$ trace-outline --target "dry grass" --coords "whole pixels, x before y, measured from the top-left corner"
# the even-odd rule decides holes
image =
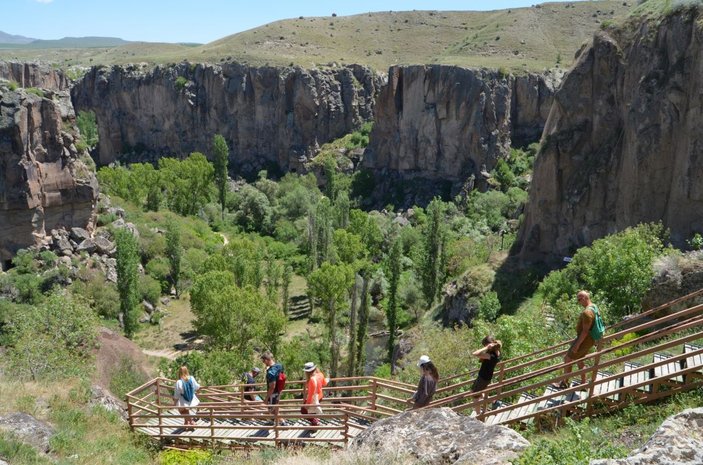
[[[135,340],[142,348],[152,350],[174,350],[176,346],[179,346],[187,343],[185,335],[193,331],[193,324],[194,316],[190,308],[190,302],[187,295],[183,295],[179,300],[173,299],[165,307],[168,316],[162,318],[160,325],[154,325],[143,328],[135,337]]]
[[[606,0],[569,3],[548,3],[533,7],[483,12],[416,11],[367,13],[353,16],[300,18],[279,21],[223,38],[205,45],[194,47],[172,44],[131,44],[110,49],[36,50],[0,50],[0,59],[41,59],[65,65],[118,64],[142,62],[166,63],[187,60],[198,62],[238,61],[256,65],[300,65],[305,67],[326,66],[330,63],[361,63],[382,71],[395,64],[428,64],[435,63],[471,66],[503,67],[515,70],[539,70],[557,65],[567,67],[572,63],[574,53],[599,27],[602,22],[624,17],[631,9],[622,2]]]

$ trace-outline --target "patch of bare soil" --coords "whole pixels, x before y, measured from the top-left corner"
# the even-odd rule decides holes
[[[106,328],[100,328],[98,336],[98,341],[99,347],[96,352],[96,369],[94,382],[100,386],[109,390],[112,378],[124,364],[125,359],[130,363],[134,370],[143,373],[146,379],[154,376],[155,368],[143,353],[140,347],[130,340],[119,334]]]

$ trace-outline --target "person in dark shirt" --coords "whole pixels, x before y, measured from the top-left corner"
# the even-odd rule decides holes
[[[501,357],[501,352],[502,342],[489,335],[482,340],[483,347],[473,352],[473,355],[481,360],[481,366],[477,377],[472,386],[472,392],[477,393],[481,399],[485,399],[486,395],[484,391],[491,382],[495,368]],[[485,407],[484,402],[478,402],[475,407],[476,415],[480,415]]]
[[[258,367],[255,367],[249,372],[244,373],[244,378],[246,386],[245,388],[245,392],[251,392],[257,390],[255,386],[256,382],[255,378],[259,375],[261,371]],[[247,394],[243,397],[247,400],[252,401],[263,401],[259,395]]]
[[[279,363],[276,362],[271,352],[267,351],[260,356],[262,361],[266,367],[266,378],[267,392],[265,402],[269,407],[269,412],[276,416],[278,415],[278,409],[277,405],[279,404],[281,392],[277,388],[277,383],[280,373],[284,371],[283,366]],[[280,423],[285,426],[285,421]]]
[[[432,400],[433,395],[434,395],[439,377],[438,371],[427,355],[422,355],[417,365],[421,371],[421,376],[417,390],[410,399],[407,400],[408,403],[413,403],[413,410],[427,406]]]

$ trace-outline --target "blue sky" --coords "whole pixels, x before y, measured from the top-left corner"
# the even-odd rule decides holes
[[[529,6],[540,1],[519,0],[465,1],[453,0],[357,0],[340,2],[316,0],[262,0],[256,1],[218,0],[2,0],[2,15],[0,19],[0,31],[41,39],[56,39],[67,36],[101,36],[120,37],[127,40],[140,40],[156,42],[194,42],[205,43],[276,20],[304,16],[351,15],[370,11],[433,10],[488,10]]]

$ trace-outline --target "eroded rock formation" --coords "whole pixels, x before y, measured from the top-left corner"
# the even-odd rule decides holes
[[[623,459],[597,460],[590,461],[591,465],[697,465],[703,463],[703,408],[686,410],[665,420],[652,436],[640,449],[636,450],[628,457]]]
[[[523,144],[538,139],[547,117],[554,90],[561,76],[555,74],[514,76],[506,75],[494,70],[472,69],[441,65],[393,66],[389,71],[388,84],[383,87],[377,100],[375,123],[365,155],[364,166],[376,172],[381,183],[381,191],[388,192],[404,182],[411,186],[409,191],[400,196],[406,200],[426,184],[426,193],[409,202],[440,193],[456,193],[470,178],[474,180],[469,187],[481,182],[482,172],[490,171],[499,158],[507,156],[513,142]]]
[[[377,421],[356,437],[351,445],[351,449],[369,448],[382,455],[407,454],[417,458],[422,463],[480,465],[499,465],[512,463],[530,443],[515,431],[503,426],[487,425],[476,419],[461,415],[448,408],[434,408],[402,412],[395,416]]]
[[[68,90],[70,82],[63,70],[55,68],[46,63],[24,62],[14,62],[0,61],[0,79],[16,82],[21,87],[27,88],[32,87],[54,90]]]
[[[99,163],[104,164],[114,161],[120,154],[131,153],[131,161],[139,157],[182,156],[194,151],[209,152],[214,134],[223,134],[230,147],[230,166],[236,171],[250,172],[271,166],[284,171],[299,169],[319,145],[353,131],[364,121],[373,118],[373,104],[381,79],[366,67],[352,66],[342,68],[305,70],[301,68],[252,67],[238,64],[210,65],[182,64],[149,69],[137,66],[105,68],[95,67],[71,90],[76,110],[94,110],[99,128]]]
[[[673,243],[681,246],[695,231],[703,231],[703,130],[703,107],[701,103],[703,83],[703,30],[700,11],[687,9],[663,18],[628,24],[617,30],[599,32],[582,52],[557,93],[543,135],[543,146],[536,162],[529,202],[515,249],[522,259],[533,261],[557,260],[603,236],[643,222],[661,221],[671,231]]]
[[[75,134],[71,128],[75,116],[67,93],[46,91],[45,98],[22,90],[10,91],[0,86],[0,264],[5,265],[18,249],[37,244],[47,239],[47,234],[53,229],[74,227],[92,228],[98,188],[94,172],[80,160],[75,144]]]

